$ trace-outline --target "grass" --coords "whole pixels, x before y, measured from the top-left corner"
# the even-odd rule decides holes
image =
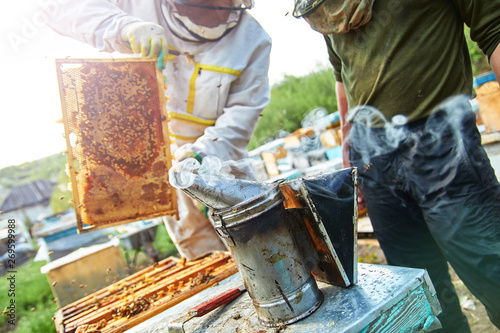
[[[40,268],[46,264],[46,262],[35,262],[31,259],[25,264],[17,268],[15,287],[15,293],[16,315],[17,321],[15,326],[8,323],[9,318],[5,315],[0,315],[0,333],[14,332],[17,333],[55,333],[56,331],[52,318],[55,314],[57,310],[57,305],[54,301],[54,296],[46,276],[40,272]],[[159,252],[160,260],[178,253],[166,230],[165,225],[161,224],[158,227],[154,245],[158,252]],[[11,297],[8,296],[9,290],[8,275],[0,276],[2,280],[0,283],[0,305],[3,309],[9,304]],[[141,252],[137,261],[137,270],[145,267],[149,265],[148,258]],[[129,253],[132,259],[133,254]]]
[[[158,227],[156,237],[154,243],[155,248],[157,249],[160,254],[160,258],[163,259],[167,257],[172,256],[177,254],[177,250],[173,242],[170,238],[167,232],[164,224],[160,224]]]
[[[359,256],[358,258],[358,262],[363,263],[377,264],[381,261],[375,252],[372,252],[363,256]]]
[[[7,321],[11,319],[5,315],[0,316],[0,326],[3,327],[2,332],[30,333],[37,332],[43,332],[45,333],[56,332],[52,319],[57,308],[49,283],[45,275],[40,272],[40,268],[45,265],[45,262],[35,262],[32,259],[22,266],[17,268],[15,275],[15,297],[9,297],[9,284],[4,281],[0,284],[0,296],[2,307],[5,307],[11,299],[15,299],[17,325],[12,325]],[[2,279],[7,279],[7,276],[3,276]]]

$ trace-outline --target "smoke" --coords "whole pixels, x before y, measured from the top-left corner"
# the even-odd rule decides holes
[[[327,126],[331,125],[334,118],[332,118],[333,114],[329,115],[326,109],[319,107],[312,110],[306,113],[301,123],[302,128],[311,128],[314,134],[307,136],[305,135],[300,138],[301,143],[299,151],[302,153],[306,153],[323,148],[323,145],[320,139],[320,134],[324,132]]]
[[[169,169],[169,182],[171,186],[181,189],[186,188],[192,185],[196,177],[197,170],[199,169],[201,165],[196,159],[192,158],[187,158]]]
[[[349,133],[349,141],[352,146],[361,156],[364,165],[369,165],[373,157],[388,154],[398,149],[402,142],[406,140],[410,134],[407,128],[403,126],[407,123],[407,118],[402,115],[396,115],[390,123],[379,110],[370,106],[361,106],[353,109],[349,114],[347,121],[352,123],[352,127]]]
[[[229,179],[242,178],[252,178],[254,172],[251,159],[243,159],[236,161],[223,161],[215,156],[211,155],[204,157],[201,163],[197,160],[193,158],[188,158],[174,165],[169,171],[169,181],[171,185],[176,188],[182,189],[190,187],[199,175],[208,186],[215,186],[221,178]]]
[[[287,131],[283,130],[279,130],[277,131],[276,131],[274,136],[273,138],[266,141],[266,143],[274,141],[276,139],[280,139],[288,137],[291,133]]]
[[[362,167],[368,169],[373,161],[380,156],[384,156],[384,160],[391,160],[394,176],[417,185],[424,179],[432,179],[422,191],[424,195],[446,186],[456,175],[464,145],[462,138],[462,132],[470,128],[471,123],[475,125],[475,115],[471,108],[469,96],[461,95],[448,99],[436,107],[426,121],[418,125],[412,124],[407,125],[407,120],[405,116],[399,115],[388,121],[380,111],[370,106],[357,107],[349,112],[348,121],[353,124],[349,134],[349,142],[351,149],[354,153],[351,158],[358,168]],[[388,158],[391,154],[397,152],[397,161]],[[446,156],[447,162],[444,166],[442,156]],[[387,170],[392,166],[388,165]]]
[[[313,109],[305,114],[301,124],[302,127],[310,127],[315,128],[319,120],[324,119],[328,114],[327,110],[321,107]]]

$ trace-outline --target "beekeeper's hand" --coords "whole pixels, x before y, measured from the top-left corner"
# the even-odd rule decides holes
[[[144,57],[148,56],[151,57],[158,57],[158,62],[157,64],[160,69],[165,69],[166,53],[166,41],[164,28],[159,25],[149,22],[136,22],[125,25],[121,30],[121,38],[126,42],[128,42],[133,53],[137,53]]]
[[[178,163],[188,158],[192,158],[196,159],[199,163],[201,163],[203,159],[203,155],[197,152],[191,151],[184,151],[178,150],[174,155],[175,162]]]
[[[177,150],[172,157],[173,157],[172,166],[169,171],[169,181],[172,186],[177,187],[185,187],[185,184],[192,183],[192,178],[194,174],[200,169],[203,157],[202,155],[196,152],[188,150],[181,151]]]

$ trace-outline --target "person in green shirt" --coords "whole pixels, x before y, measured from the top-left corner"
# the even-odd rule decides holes
[[[336,91],[344,137],[344,153],[348,148],[350,164],[358,168],[361,188],[375,232],[389,264],[427,269],[435,287],[443,310],[439,316],[444,332],[470,332],[448,271],[448,262],[468,288],[484,305],[493,324],[500,328],[500,200],[500,186],[481,143],[470,101],[473,93],[471,64],[464,33],[464,24],[471,28],[471,37],[486,55],[495,74],[500,80],[500,0],[295,0],[294,16],[304,18],[312,28],[324,35],[336,82]]]

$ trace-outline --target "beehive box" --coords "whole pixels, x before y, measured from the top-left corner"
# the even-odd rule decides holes
[[[60,92],[68,156],[68,164],[79,233],[124,223],[177,214],[177,205],[175,191],[168,183],[168,171],[171,166],[171,159],[163,80],[161,72],[157,70],[155,60],[146,58],[123,58],[119,59],[57,59],[56,63]]]
[[[118,248],[118,241],[114,244],[108,243],[80,249],[66,256],[51,262],[41,268],[42,273],[45,273],[57,302],[58,306],[65,306],[83,297],[116,281],[126,277],[127,273],[126,264]]]
[[[179,303],[187,299],[237,272],[236,264],[228,252],[220,252],[216,251],[189,262],[174,257],[170,257],[161,261],[157,265],[146,268],[88,296],[61,308],[56,314],[55,323],[58,333],[84,333],[97,332],[116,333],[125,331]]]
[[[475,89],[477,95],[476,97],[479,109],[478,110],[482,121],[486,128],[486,133],[500,132],[500,87],[497,81],[490,81],[483,84]]]

